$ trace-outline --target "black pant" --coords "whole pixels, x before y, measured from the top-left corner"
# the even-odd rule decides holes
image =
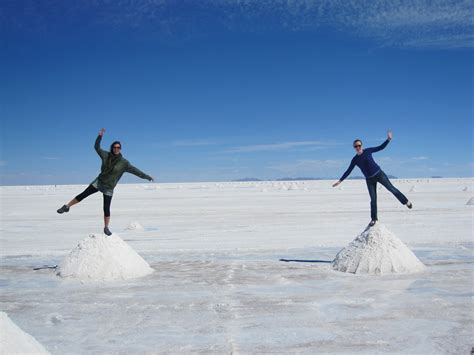
[[[371,201],[370,203],[371,207],[371,216],[372,220],[377,220],[377,181],[381,184],[389,191],[404,205],[409,201],[406,196],[393,186],[386,174],[382,170],[374,176],[366,179],[366,181]]]
[[[76,200],[80,202],[81,201],[85,198],[99,191],[98,189],[91,185],[89,185],[83,192],[75,197]],[[107,195],[103,194],[103,206],[104,216],[106,217],[110,217],[110,208],[112,197]]]

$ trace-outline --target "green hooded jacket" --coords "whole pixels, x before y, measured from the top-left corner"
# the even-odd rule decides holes
[[[144,173],[134,166],[120,154],[116,156],[100,148],[100,144],[102,137],[99,135],[96,140],[94,147],[102,161],[101,172],[92,184],[99,190],[105,194],[112,195],[114,189],[120,179],[125,172],[133,174],[143,179],[152,180],[152,177]]]

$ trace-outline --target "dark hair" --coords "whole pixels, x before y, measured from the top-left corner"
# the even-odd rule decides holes
[[[118,144],[121,148],[121,143],[119,141],[115,141],[111,144],[110,148],[110,152],[113,153],[113,149],[114,145]]]
[[[357,142],[360,142],[362,146],[362,141],[359,139],[355,139],[353,143],[353,147]]]

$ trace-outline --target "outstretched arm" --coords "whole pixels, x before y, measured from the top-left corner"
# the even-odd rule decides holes
[[[130,164],[129,164],[126,170],[127,172],[135,175],[143,179],[150,180],[148,181],[152,181],[154,180],[153,177],[150,176],[146,174],[137,168]]]
[[[371,148],[367,148],[369,149],[373,152],[377,152],[383,150],[388,144],[391,140],[393,136],[392,132],[390,131],[387,132],[387,137],[386,141],[379,146]]]
[[[335,183],[331,186],[335,187],[337,186],[348,177],[351,173],[355,166],[355,158],[353,158],[351,162],[349,167],[348,168],[344,173],[340,179]]]
[[[99,132],[99,134],[95,142],[94,147],[99,156],[103,159],[107,157],[108,155],[108,154],[105,150],[101,149],[100,145],[102,137],[105,132],[105,130],[103,127]]]

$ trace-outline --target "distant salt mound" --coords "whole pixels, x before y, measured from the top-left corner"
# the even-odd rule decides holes
[[[146,185],[144,188],[144,190],[158,190],[161,188],[157,185]]]
[[[338,271],[359,274],[390,274],[413,273],[422,271],[425,267],[408,247],[382,224],[377,223],[376,225],[364,231],[353,241],[345,248],[340,251],[336,256],[332,264],[333,269]]]
[[[21,329],[10,319],[6,313],[0,311],[0,354],[49,354],[49,352],[32,336]]]
[[[69,255],[64,258],[58,268],[57,275],[66,278],[71,278],[83,281],[103,281],[122,280],[140,277],[150,274],[153,270],[145,260],[141,257],[126,243],[121,238],[114,234],[108,237],[100,235],[91,235],[80,242],[75,249],[73,249]]]
[[[468,192],[469,191],[469,187],[467,186],[466,186],[461,190],[464,192]]]
[[[414,185],[410,188],[409,192],[416,192],[417,191],[417,187]]]
[[[467,201],[466,205],[474,205],[474,197],[472,197]]]
[[[127,230],[138,231],[143,231],[145,230],[143,226],[140,223],[136,222],[131,222],[126,228]]]
[[[291,184],[288,188],[288,190],[292,191],[297,190],[299,190],[299,186],[296,184]]]

